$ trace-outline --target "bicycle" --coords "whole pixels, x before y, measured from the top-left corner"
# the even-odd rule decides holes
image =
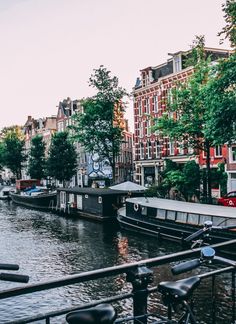
[[[167,306],[167,316],[161,316],[153,313],[144,315],[128,317],[119,319],[117,319],[117,313],[114,307],[109,304],[101,304],[95,307],[72,312],[67,314],[66,319],[68,324],[115,324],[128,322],[133,320],[137,323],[143,323],[143,318],[156,317],[152,324],[196,324],[197,322],[193,309],[192,296],[195,290],[200,285],[203,274],[190,277],[176,281],[164,281],[159,283],[158,290],[162,296],[163,304]],[[194,269],[202,265],[210,265],[214,263],[219,263],[235,267],[236,269],[236,263],[235,261],[218,256],[216,256],[215,251],[212,247],[206,246],[201,249],[200,257],[195,259],[180,263],[172,267],[171,271],[175,275],[183,273]],[[173,314],[176,315],[178,307],[181,309],[181,315],[177,318],[173,318]]]
[[[211,243],[211,235],[210,235],[212,230],[218,231],[227,230],[236,229],[236,225],[233,225],[221,226],[221,222],[217,225],[213,225],[213,222],[211,221],[205,221],[202,228],[183,239],[184,246],[185,245],[187,245],[192,242],[191,248],[193,248],[197,246],[200,247],[204,244],[206,245],[210,245]]]
[[[28,283],[29,279],[29,276],[25,275],[17,274],[8,273],[5,272],[1,273],[0,274],[0,280],[15,282]],[[19,265],[15,264],[6,264],[0,263],[0,270],[11,270],[15,271],[19,270]]]

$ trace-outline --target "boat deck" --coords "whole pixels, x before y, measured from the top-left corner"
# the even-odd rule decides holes
[[[166,199],[154,198],[137,197],[133,198],[129,198],[125,201],[132,203],[140,205],[147,207],[157,208],[159,209],[170,210],[189,213],[193,213],[204,215],[208,215],[225,217],[230,218],[236,218],[236,207],[229,207],[214,205],[194,203]]]

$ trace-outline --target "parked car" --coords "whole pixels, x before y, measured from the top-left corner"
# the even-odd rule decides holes
[[[236,207],[236,191],[232,191],[228,193],[224,196],[219,198],[218,201],[218,205],[220,205],[232,207]]]

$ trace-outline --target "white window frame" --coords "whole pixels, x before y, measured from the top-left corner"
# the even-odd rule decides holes
[[[140,99],[139,98],[137,102],[138,110],[138,115],[141,116],[142,114],[142,100]]]
[[[214,151],[215,157],[222,157],[222,146],[221,145],[217,145],[214,147]]]
[[[148,142],[147,145],[147,155],[148,159],[151,159],[152,157],[152,146],[151,142]]]
[[[229,150],[229,162],[232,163],[236,163],[236,146],[232,146],[234,147],[230,147]],[[235,155],[234,153],[235,151]]]
[[[169,155],[174,155],[174,150],[175,146],[173,141],[169,141]]]
[[[140,159],[144,159],[144,147],[143,143],[140,143]]]
[[[154,113],[158,113],[159,109],[158,102],[158,95],[154,95],[153,98],[153,111]]]

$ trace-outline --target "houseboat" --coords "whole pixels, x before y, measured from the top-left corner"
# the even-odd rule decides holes
[[[100,221],[112,220],[116,220],[117,211],[124,203],[126,198],[130,193],[123,191],[106,188],[93,188],[87,187],[82,188],[78,186],[71,188],[61,188],[57,189],[57,203],[56,210],[62,214],[77,215],[81,217],[88,218]]]
[[[39,188],[34,188],[36,189],[30,190],[26,192],[15,192],[17,193],[11,192],[10,194],[12,201],[17,204],[27,207],[41,210],[45,211],[49,211],[52,210],[53,206],[56,206],[56,201],[57,195],[56,191],[54,192],[50,192],[47,190]]]
[[[56,204],[57,195],[56,191],[51,191],[45,187],[39,186],[41,181],[34,179],[27,180],[16,180],[16,192],[11,192],[10,195],[11,198],[14,203],[27,207],[32,208],[48,211],[52,209]]]
[[[204,223],[208,221],[212,222],[211,237],[212,242],[216,243],[236,238],[236,209],[231,207],[227,207],[194,203],[190,203],[179,201],[166,199],[138,197],[136,198],[128,198],[124,207],[118,210],[118,221],[121,228],[145,234],[159,238],[165,238],[173,240],[179,240],[183,241],[186,237],[203,227]],[[214,226],[235,226],[235,229],[223,229],[225,230],[214,229]]]

